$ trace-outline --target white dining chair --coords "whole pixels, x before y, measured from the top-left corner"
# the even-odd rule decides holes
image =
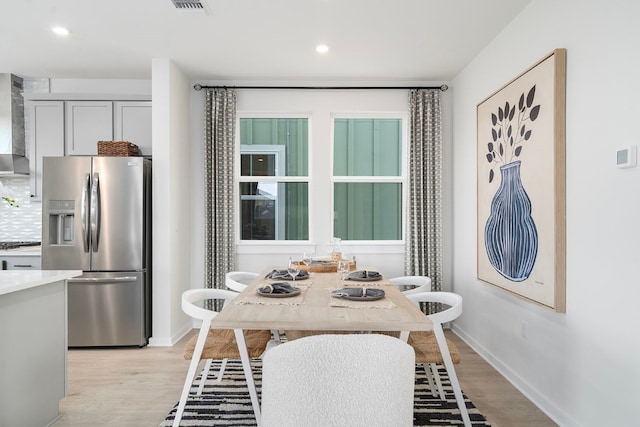
[[[437,369],[437,364],[443,364],[448,374],[458,407],[462,417],[465,427],[471,427],[471,423],[453,363],[459,363],[460,359],[459,351],[453,343],[445,337],[442,324],[455,320],[462,314],[462,296],[449,292],[422,292],[407,295],[407,298],[417,305],[422,302],[432,302],[445,304],[450,307],[436,313],[427,315],[433,324],[433,332],[411,332],[407,342],[415,349],[416,364],[422,364],[428,376],[433,374],[438,386],[438,391],[441,399],[445,401],[445,396]]]
[[[225,274],[225,283],[226,287],[236,292],[241,292],[246,289],[247,286],[256,279],[257,279],[259,275],[258,273],[241,271],[232,271]]]
[[[268,351],[263,359],[262,394],[262,427],[329,427],[333,426],[368,427],[400,427],[413,425],[415,366],[414,350],[406,343],[396,338],[375,334],[360,334],[340,335],[326,334],[306,337],[280,345]]]
[[[239,293],[245,290],[250,283],[257,279],[259,275],[258,273],[241,271],[232,271],[225,274],[225,284],[227,288]],[[276,330],[272,330],[272,340],[270,341],[269,348],[273,346],[278,345],[281,343],[280,331]]]
[[[399,288],[404,295],[408,295],[422,292],[426,292],[431,290],[431,279],[426,276],[399,276],[401,277],[390,278],[389,281],[393,284]],[[410,286],[412,287],[408,289],[404,288]]]
[[[202,392],[213,360],[223,360],[216,381],[221,381],[228,358],[240,358],[240,354],[233,330],[225,329],[210,329],[211,322],[218,312],[201,307],[200,303],[205,300],[213,299],[224,300],[225,306],[239,294],[236,292],[219,289],[194,289],[183,292],[182,297],[182,310],[191,317],[202,322],[199,333],[188,341],[184,350],[184,357],[191,360],[176,413],[173,424],[174,427],[179,426],[191,388],[201,360],[206,360],[202,373],[197,393],[198,397]],[[271,338],[271,331],[265,330],[244,330],[244,338],[249,357],[254,358],[262,356]]]

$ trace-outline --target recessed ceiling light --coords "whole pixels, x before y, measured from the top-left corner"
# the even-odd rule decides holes
[[[63,27],[57,26],[53,27],[52,26],[52,31],[56,34],[60,36],[68,36],[70,32],[69,31],[68,29]]]
[[[329,46],[325,44],[319,44],[316,48],[316,52],[323,54],[328,52],[329,50]]]

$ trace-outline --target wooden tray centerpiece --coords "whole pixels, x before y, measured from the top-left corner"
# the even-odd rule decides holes
[[[337,272],[337,268],[338,262],[331,259],[331,255],[326,257],[314,258],[312,262],[308,264],[304,261],[300,260],[295,262],[301,270],[305,270],[310,272],[327,273],[333,272]],[[352,260],[350,263],[350,270],[353,271],[356,269],[356,261]]]

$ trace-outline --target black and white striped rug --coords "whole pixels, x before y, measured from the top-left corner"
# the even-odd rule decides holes
[[[201,396],[195,396],[199,382],[199,376],[195,381],[192,390],[193,395],[188,399],[183,417],[180,426],[256,426],[254,415],[240,360],[229,360],[221,383],[215,381],[220,362],[214,362],[203,392]],[[447,400],[443,401],[432,396],[429,387],[426,376],[422,367],[416,366],[416,385],[414,409],[414,426],[464,426],[445,369],[441,369],[440,374]],[[465,400],[473,426],[490,426],[485,417],[478,411],[470,400],[465,395]],[[257,390],[260,397],[261,381],[261,359],[252,362]],[[159,427],[170,427],[173,421],[177,405],[176,405]]]

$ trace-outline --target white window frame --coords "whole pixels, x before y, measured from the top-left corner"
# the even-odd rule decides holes
[[[309,154],[308,175],[291,181],[307,182],[309,189],[309,241],[261,241],[239,240],[240,234],[238,226],[236,240],[236,248],[241,262],[260,260],[271,262],[279,262],[283,256],[313,251],[317,254],[329,253],[332,246],[331,239],[333,227],[332,210],[332,188],[331,177],[333,173],[333,122],[332,115],[350,118],[402,118],[404,150],[408,154],[408,143],[409,110],[406,106],[406,91],[359,91],[355,92],[347,91],[283,91],[241,90],[239,94],[236,118],[236,137],[237,163],[240,158],[240,118],[307,118],[309,128]],[[343,243],[344,252],[361,254],[367,258],[370,254],[374,259],[390,255],[395,263],[402,262],[397,256],[405,253],[405,242],[395,241],[348,241]],[[405,180],[403,196],[403,230],[407,226],[408,181]],[[406,153],[403,157],[403,172],[408,174]],[[282,177],[282,181],[288,181],[290,177]],[[390,104],[395,105],[390,108],[383,107]],[[239,197],[235,197],[235,203],[239,203]],[[234,191],[240,191],[237,184]],[[376,103],[371,110],[371,102]],[[236,167],[236,175],[240,174]]]
[[[278,247],[286,247],[287,251],[291,250],[301,253],[308,249],[312,240],[313,202],[309,197],[309,240],[242,240],[240,213],[240,183],[260,181],[284,183],[307,183],[310,195],[312,188],[312,147],[311,115],[303,113],[269,112],[263,112],[237,111],[236,116],[236,130],[234,179],[235,209],[237,221],[235,229],[235,238],[239,253],[261,253],[266,250],[273,250]],[[245,153],[241,147],[280,147],[276,145],[242,145],[240,138],[240,125],[241,119],[254,119],[252,118],[283,119],[307,119],[309,132],[308,139],[308,176],[241,176],[241,154]],[[284,228],[284,217],[281,217],[282,224]]]
[[[346,242],[351,245],[365,246],[378,245],[397,245],[405,243],[408,202],[408,138],[409,116],[406,112],[346,113],[331,113],[331,156],[330,175],[331,179],[330,186],[331,197],[330,201],[331,205],[331,224],[334,224],[335,216],[334,183],[400,183],[402,186],[402,199],[401,214],[402,218],[401,237],[399,240],[350,240]],[[335,119],[394,119],[401,120],[401,134],[402,138],[401,157],[401,172],[400,176],[334,176],[334,151],[335,143],[334,139],[335,133]]]

